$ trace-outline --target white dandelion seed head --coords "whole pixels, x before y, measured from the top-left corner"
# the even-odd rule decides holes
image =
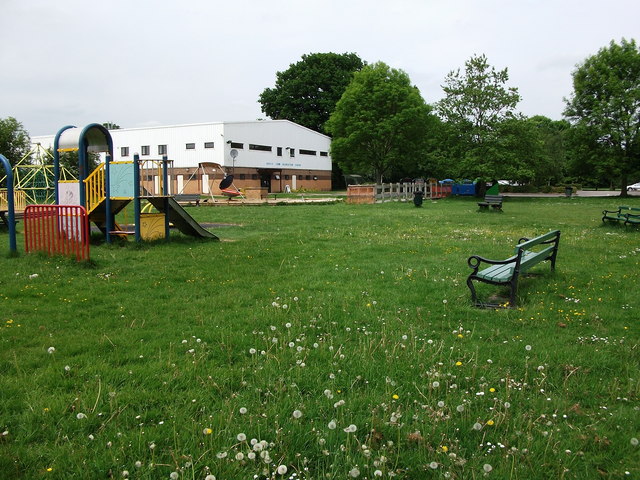
[[[71,368],[69,365],[66,365],[64,368],[65,371],[68,372],[72,369]]]
[[[328,428],[331,430],[332,430],[336,429],[337,425],[335,420],[331,420],[328,424]]]
[[[246,439],[246,435],[243,433],[239,433],[237,436],[237,440],[241,442],[244,442]]]
[[[436,469],[438,468],[438,463],[434,461],[429,464],[430,468],[435,470]]]
[[[142,466],[142,462],[140,461],[136,461],[134,465],[137,468],[141,468]]]
[[[531,345],[526,345],[525,348],[526,351],[531,351],[532,347]]]
[[[638,438],[633,437],[630,441],[631,445],[635,447],[639,445],[639,441]]]
[[[246,407],[242,407],[239,409],[239,413],[244,415],[245,414],[247,413],[247,409]]]
[[[353,424],[352,424],[342,430],[347,433],[352,433],[357,431],[357,426]]]
[[[437,405],[439,408],[443,408],[445,406],[445,402],[443,401],[439,401],[437,404]]]
[[[121,473],[121,474],[123,478],[128,478],[129,476],[129,471],[125,470],[124,469]]]
[[[216,477],[214,475],[210,474],[205,477],[205,480],[216,480]]]
[[[288,469],[287,469],[286,465],[279,465],[277,468],[277,473],[280,475],[284,475],[286,474]]]
[[[292,416],[297,419],[301,418],[302,416],[302,412],[299,410],[294,410]]]
[[[464,405],[461,404],[456,407],[456,411],[460,413],[462,413],[465,409]]]
[[[252,451],[251,451],[247,453],[247,458],[251,460],[254,460],[256,458],[256,454]]]
[[[473,429],[477,431],[478,431],[482,429],[482,424],[478,422],[476,422],[475,424],[474,422]]]
[[[360,472],[358,468],[357,467],[353,467],[349,472],[350,477],[355,478],[357,478],[360,474]]]
[[[493,467],[489,464],[484,464],[483,467],[483,471],[487,473],[491,472],[493,469]]]
[[[52,354],[55,353],[56,350],[55,347],[52,346],[47,349],[48,354]]]
[[[81,412],[76,415],[77,420],[78,419],[81,420],[86,418],[86,415],[83,413]]]
[[[172,480],[178,480],[179,478],[179,473],[175,471],[174,472],[170,472],[172,473],[168,477]]]
[[[435,382],[432,382],[432,387],[434,388],[438,388],[440,385],[441,384],[437,381],[433,381]]]
[[[244,459],[244,454],[242,452],[238,452],[235,456],[235,459],[239,461],[245,460]]]

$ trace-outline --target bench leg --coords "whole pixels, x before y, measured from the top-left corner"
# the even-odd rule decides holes
[[[473,284],[472,278],[470,275],[467,279],[467,285],[470,290],[472,303],[475,307],[479,305],[477,299],[477,294]]]
[[[516,307],[517,299],[517,276],[516,276],[511,280],[510,285],[510,301],[509,308],[514,308]]]

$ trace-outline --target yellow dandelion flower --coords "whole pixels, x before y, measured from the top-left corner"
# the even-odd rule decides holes
[[[396,400],[400,398],[399,397],[397,394],[393,394],[392,398]]]
[[[441,446],[441,448],[444,453],[448,452],[448,447],[446,446]]]
[[[488,426],[492,426],[494,425],[494,421],[492,420],[488,420],[487,423]]]
[[[457,335],[458,338],[463,338],[464,336],[464,335],[460,333],[458,334]]]
[[[458,361],[454,364],[457,366],[462,366],[462,362],[460,361]]]
[[[495,388],[493,388],[493,387],[488,390],[492,393],[496,391]]]
[[[53,468],[51,467],[49,467],[45,470],[48,472],[52,472],[53,470]]]
[[[212,429],[207,427],[203,429],[203,434],[208,435],[212,434]]]

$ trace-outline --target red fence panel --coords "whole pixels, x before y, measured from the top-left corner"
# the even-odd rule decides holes
[[[75,256],[78,261],[89,259],[89,225],[87,212],[83,206],[59,205],[29,205],[25,208],[24,215],[25,252],[40,251],[53,255]]]

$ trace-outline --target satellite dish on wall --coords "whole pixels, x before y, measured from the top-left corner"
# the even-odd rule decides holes
[[[232,159],[235,159],[238,155],[238,151],[235,149],[231,149],[230,151],[230,155]]]

